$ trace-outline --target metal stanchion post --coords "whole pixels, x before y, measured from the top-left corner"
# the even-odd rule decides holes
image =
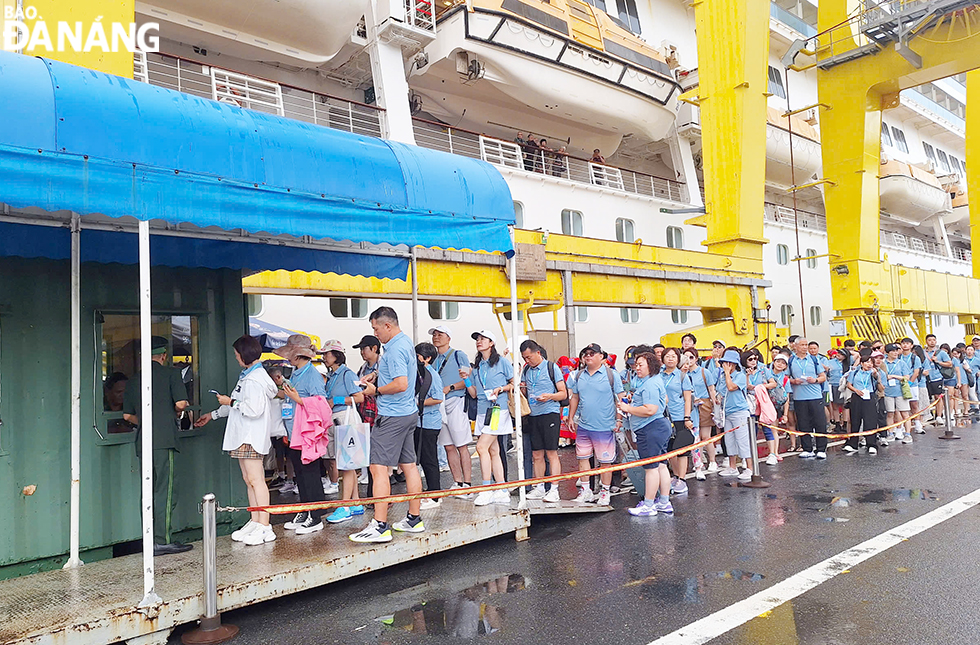
[[[942,394],[944,409],[945,433],[938,438],[945,440],[954,440],[962,438],[958,435],[954,434],[952,427],[952,404],[950,396],[947,394]]]
[[[210,493],[204,496],[202,504],[203,520],[203,563],[204,599],[205,610],[199,627],[183,634],[180,640],[186,645],[208,645],[225,642],[238,634],[239,628],[233,625],[223,625],[217,606],[216,551],[216,500],[214,495]]]
[[[749,414],[748,420],[750,436],[749,438],[752,458],[752,466],[753,472],[751,480],[747,482],[738,482],[739,487],[758,488],[766,488],[772,485],[768,482],[764,481],[760,473],[760,461],[758,455],[757,435],[758,431],[755,418]]]

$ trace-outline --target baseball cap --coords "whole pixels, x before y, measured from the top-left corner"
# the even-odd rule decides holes
[[[778,353],[774,359],[774,362],[780,360],[784,362],[788,365],[790,359],[788,355],[784,353]]]
[[[726,343],[724,341],[720,340],[716,340],[712,342],[712,347],[720,346],[721,347],[726,347]]]
[[[583,348],[580,352],[579,357],[583,356],[587,351],[592,351],[598,354],[604,354],[604,353],[600,346],[595,343],[591,343]]]
[[[353,346],[354,349],[359,349],[364,347],[368,347],[375,346],[380,347],[382,344],[379,339],[375,336],[371,335],[363,336],[359,343]]]
[[[490,331],[486,329],[471,333],[471,338],[476,341],[480,336],[486,338],[495,344],[497,343],[496,336]]]
[[[323,354],[329,351],[335,351],[343,353],[346,353],[344,347],[340,341],[335,339],[331,339],[326,341],[323,346],[319,349],[317,353]]]
[[[453,335],[448,327],[442,325],[441,325],[428,329],[428,333],[430,336],[437,332],[443,333],[450,337]]]

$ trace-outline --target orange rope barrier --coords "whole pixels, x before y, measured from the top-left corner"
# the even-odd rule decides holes
[[[853,433],[807,433],[762,423],[757,424],[781,432],[786,432],[795,436],[804,436],[823,437],[839,439],[854,437],[867,436],[888,430],[903,425],[907,422],[912,420],[923,414],[938,404],[945,395],[940,395],[935,401],[925,408],[903,420],[880,428]]]

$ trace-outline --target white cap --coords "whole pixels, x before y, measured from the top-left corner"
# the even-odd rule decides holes
[[[497,341],[495,335],[490,331],[486,329],[471,333],[471,338],[475,340],[480,336],[484,337],[488,339],[495,344]]]
[[[428,330],[428,334],[431,335],[437,332],[440,332],[445,334],[451,338],[452,334],[449,328],[443,325],[439,325]]]

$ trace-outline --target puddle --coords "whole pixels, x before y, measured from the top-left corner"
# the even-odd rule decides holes
[[[525,577],[520,574],[510,574],[471,586],[450,597],[427,599],[414,605],[375,619],[387,628],[422,635],[445,636],[470,639],[495,633],[503,629],[506,612],[494,602],[495,596],[519,592],[526,588]]]
[[[917,500],[938,501],[939,497],[932,491],[927,489],[876,489],[865,492],[854,500],[858,503],[870,503],[877,504],[889,502],[900,502]]]
[[[564,527],[551,527],[532,533],[532,535],[535,542],[550,541],[555,541],[563,539],[570,536],[573,532],[569,529]]]
[[[763,574],[756,573],[735,569],[735,570],[706,573],[701,577],[705,580],[726,579],[741,581],[758,582],[766,578]]]
[[[687,604],[701,604],[711,588],[712,583],[724,580],[746,582],[758,582],[765,579],[765,575],[737,569],[725,571],[711,572],[696,576],[681,578],[650,576],[649,581],[643,580],[628,583],[624,586],[635,586],[639,584],[640,590],[639,599],[650,599],[660,602],[668,601]]]
[[[849,498],[839,497],[835,497],[831,503],[831,507],[840,508],[847,508],[851,506],[851,501]]]
[[[842,523],[850,521],[849,520],[849,518],[831,517],[822,518],[827,522],[838,522]]]

